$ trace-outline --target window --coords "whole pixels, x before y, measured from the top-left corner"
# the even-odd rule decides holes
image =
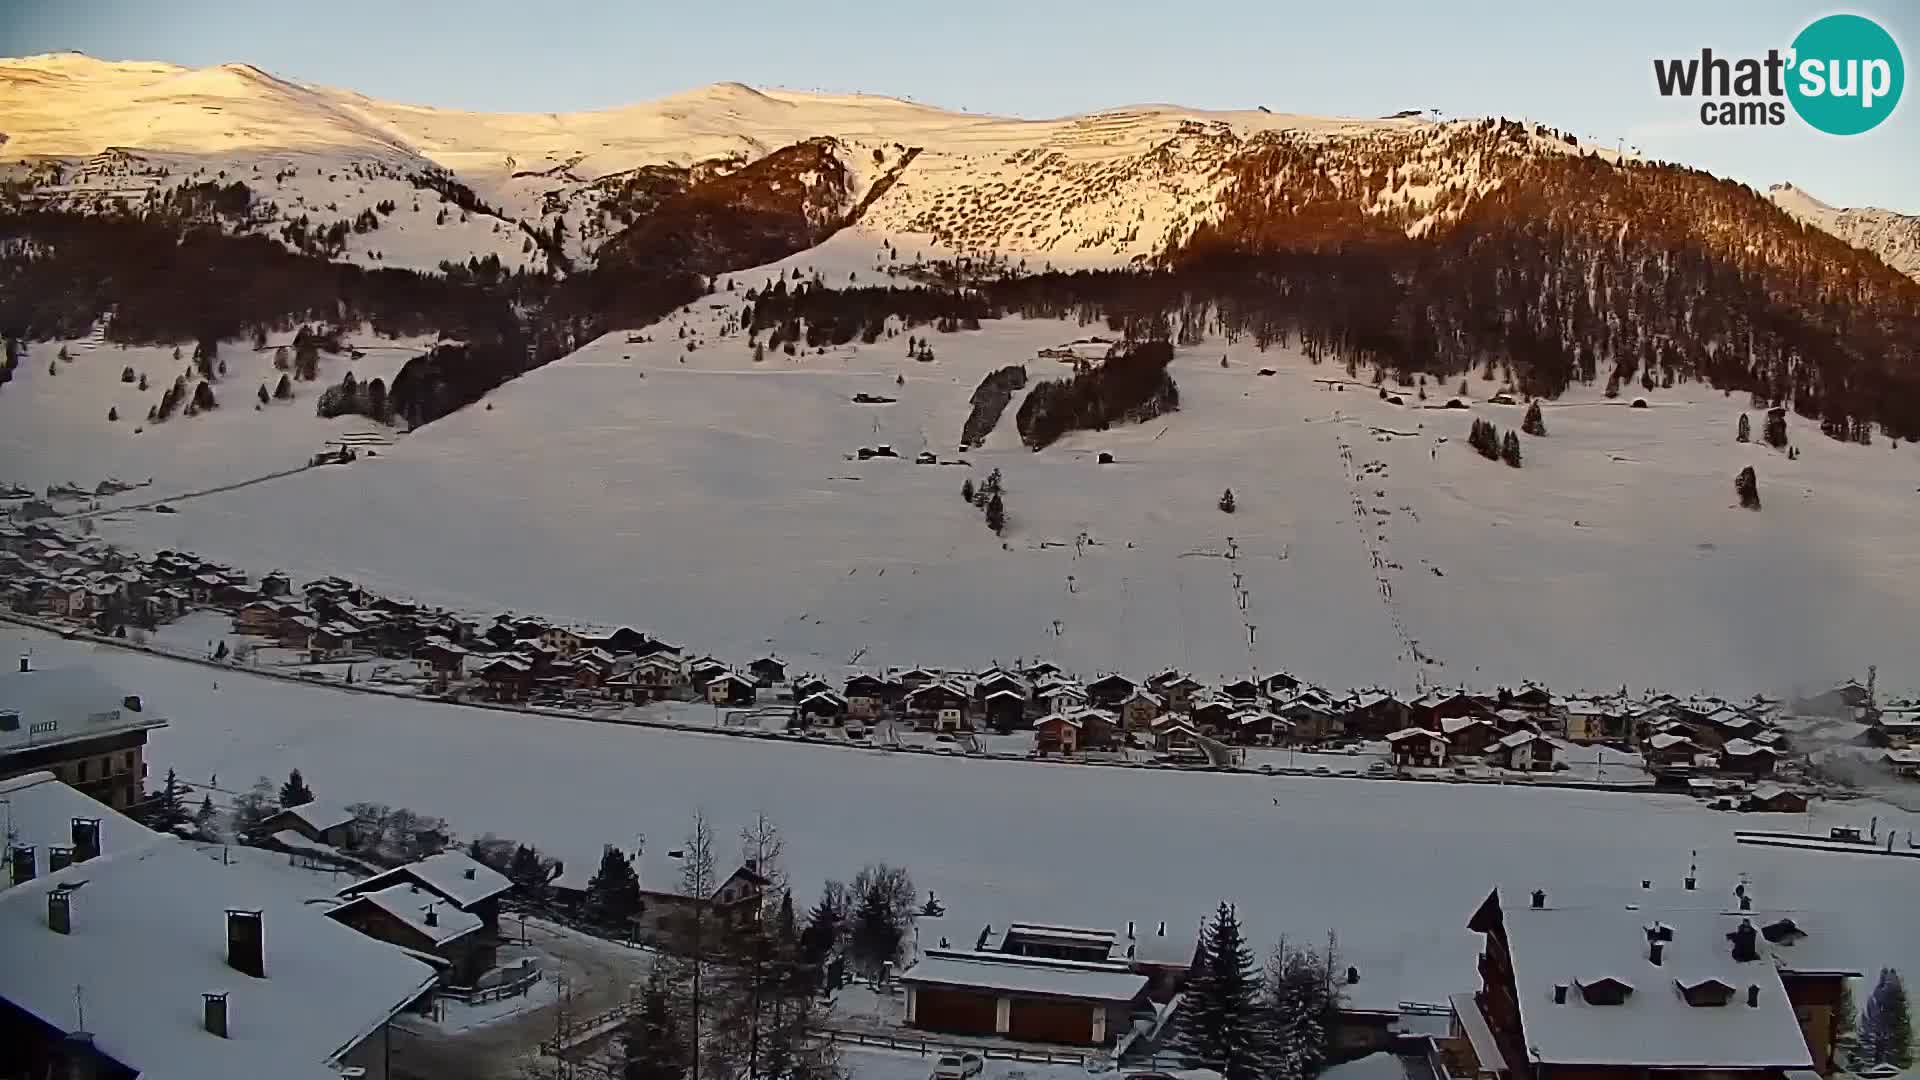
[[[77,764],[77,782],[84,783],[88,781],[91,759],[81,759]]]
[[[135,754],[131,751],[123,753],[123,771],[131,772],[134,767],[134,760]]]

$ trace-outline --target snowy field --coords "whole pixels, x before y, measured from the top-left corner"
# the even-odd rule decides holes
[[[294,383],[294,399],[258,405],[257,392],[263,383],[271,394],[283,372],[274,369],[274,350],[284,345],[292,355],[292,334],[273,334],[264,350],[255,350],[251,342],[223,341],[218,356],[228,373],[212,385],[218,407],[191,417],[178,413],[161,423],[147,423],[146,416],[178,376],[186,375],[189,395],[200,380],[193,368],[193,342],[174,347],[120,347],[99,338],[31,343],[12,381],[0,390],[0,482],[21,484],[40,493],[50,484],[76,484],[90,491],[105,478],[150,485],[104,501],[108,505],[145,503],[302,466],[333,439],[356,433],[391,440],[397,433],[359,415],[320,419],[314,410],[321,391],[351,373],[362,383],[378,377],[389,384],[408,359],[433,347],[431,337],[385,338],[366,332],[345,336],[342,343],[363,352],[360,358],[321,352],[316,381]],[[121,381],[126,367],[134,369],[135,382]],[[144,375],[149,385],[142,391],[137,380]],[[71,360],[56,359],[64,347]]]
[[[1369,999],[1435,1001],[1474,982],[1475,939],[1463,924],[1492,884],[1574,898],[1652,878],[1671,886],[1697,861],[1704,889],[1727,893],[1743,874],[1763,905],[1805,905],[1813,932],[1843,939],[1864,964],[1920,969],[1920,935],[1888,932],[1910,919],[1914,867],[1906,860],[1736,847],[1731,833],[1755,819],[1712,812],[1684,797],[1338,779],[1239,777],[891,755],[556,720],[305,687],[6,629],[0,636],[10,650],[30,645],[44,665],[84,656],[172,722],[149,745],[155,778],[174,767],[186,781],[242,791],[257,776],[300,768],[324,800],[384,802],[447,817],[465,837],[488,831],[543,846],[572,864],[592,862],[602,843],[679,843],[693,808],[704,808],[725,840],[763,809],[785,833],[788,867],[803,909],[824,877],[846,878],[867,861],[907,865],[919,889],[938,892],[950,914],[922,931],[963,939],[1013,919],[1096,925],[1193,927],[1223,897],[1237,902],[1256,942],[1340,933],[1343,956],[1360,969]],[[1815,810],[1811,824],[1878,822],[1882,831],[1920,829],[1920,817],[1868,802]]]
[[[754,364],[743,338],[718,336],[729,294],[723,292],[648,330],[649,344],[611,335],[528,375],[369,459],[190,501],[175,515],[133,514],[100,521],[101,534],[143,549],[183,547],[251,569],[346,575],[378,590],[479,613],[510,609],[584,622],[626,623],[738,661],[775,648],[796,667],[833,675],[853,661],[974,665],[1043,655],[1085,673],[1183,666],[1205,678],[1279,666],[1327,686],[1493,685],[1537,678],[1562,691],[1630,688],[1784,694],[1879,665],[1884,689],[1905,689],[1905,641],[1920,622],[1920,545],[1912,538],[1920,449],[1840,445],[1793,421],[1799,459],[1733,438],[1745,402],[1696,385],[1649,392],[1646,410],[1581,391],[1545,408],[1549,438],[1524,437],[1522,470],[1477,458],[1463,443],[1472,417],[1517,428],[1523,408],[1486,404],[1497,384],[1469,379],[1470,411],[1389,405],[1367,387],[1329,388],[1343,371],[1216,340],[1181,352],[1174,364],[1183,409],[1147,424],[1073,436],[1036,455],[1018,445],[1011,408],[982,450],[955,453],[969,395],[986,370],[1025,361],[1035,379],[1067,372],[1035,352],[1101,331],[1060,321],[991,320],[978,332],[932,335],[936,361],[913,362],[901,337]],[[135,461],[108,452],[126,433],[62,416],[36,419],[33,373],[0,397],[0,424],[29,479],[134,471]],[[138,447],[150,473],[227,475],[279,459],[237,437],[223,454],[181,438],[235,418],[176,420]],[[1002,545],[958,490],[1003,469],[1010,526]],[[1765,510],[1738,510],[1731,478],[1754,464]],[[851,245],[830,251],[821,272],[841,276],[870,255]],[[308,413],[285,453],[321,439]],[[856,449],[883,442],[900,458],[852,461]],[[892,405],[853,404],[857,392],[898,398]],[[1236,493],[1235,515],[1215,508],[1224,488]],[[768,273],[734,274],[743,289]],[[1458,388],[1429,386],[1435,404]]]

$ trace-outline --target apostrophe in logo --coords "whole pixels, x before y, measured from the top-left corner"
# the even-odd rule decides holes
[[[1836,135],[1857,135],[1879,126],[1896,108],[1904,86],[1904,65],[1898,45],[1887,31],[1871,19],[1848,13],[1823,17],[1804,27],[1787,50],[1769,49],[1763,57],[1717,57],[1711,47],[1701,49],[1699,56],[1653,60],[1656,88],[1663,97],[1700,98],[1699,121],[1706,126],[1779,126],[1787,123],[1788,109],[1818,131]]]
[[[1896,41],[1871,19],[1847,13],[1822,17],[1804,28],[1794,40],[1787,94],[1795,111],[1808,125],[1832,135],[1854,135],[1873,129],[1894,112],[1904,85],[1904,64]]]

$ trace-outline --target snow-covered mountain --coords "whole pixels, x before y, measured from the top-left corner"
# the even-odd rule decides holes
[[[294,83],[241,63],[200,70],[152,62],[109,62],[65,52],[0,61],[0,164],[42,204],[65,207],[136,206],[190,182],[245,183],[263,205],[249,226],[268,235],[299,217],[314,229],[362,219],[329,256],[362,264],[432,269],[441,261],[495,256],[508,268],[546,269],[549,245],[581,264],[632,221],[664,177],[723,174],[791,145],[827,138],[847,174],[846,207],[870,227],[961,252],[995,252],[1039,267],[1122,263],[1160,256],[1216,216],[1236,158],[1266,139],[1398,148],[1396,172],[1374,178],[1366,201],[1381,212],[1410,210],[1409,229],[1431,226],[1423,211],[1449,206],[1449,196],[1488,191],[1503,179],[1457,139],[1473,122],[1439,124],[1416,117],[1352,119],[1146,105],[1049,120],[1028,120],[952,112],[888,97],[794,93],[721,83],[633,106],[567,114],[487,114],[385,102],[347,91]],[[1885,210],[1835,210],[1786,185],[1772,195],[1787,212],[1885,258],[1904,273],[1920,275],[1920,223]],[[452,207],[418,178],[442,177],[473,193],[478,204]],[[1613,152],[1541,131],[1540,148],[1612,158]],[[556,218],[563,220],[557,245],[546,244]]]
[[[1836,208],[1821,201],[1790,183],[1780,183],[1769,188],[1769,198],[1778,206],[1799,221],[1832,234],[1854,246],[1875,253],[1896,270],[1920,281],[1920,217],[1877,208]]]
[[[570,114],[483,114],[381,102],[355,93],[291,83],[244,64],[194,70],[165,64],[105,62],[72,53],[0,62],[0,162],[28,172],[33,198],[56,207],[135,205],[185,183],[240,181],[274,206],[256,226],[260,231],[303,214],[318,227],[393,202],[376,229],[354,235],[338,258],[430,269],[440,260],[495,254],[509,267],[546,265],[542,250],[518,226],[546,229],[564,217],[562,246],[571,258],[585,260],[632,219],[633,199],[664,173],[687,169],[721,174],[807,140],[828,139],[849,177],[848,199],[867,225],[963,251],[985,251],[1057,265],[1122,262],[1160,255],[1213,213],[1232,156],[1261,135],[1330,142],[1386,141],[1413,147],[1444,144],[1449,128],[1414,118],[1342,119],[1246,112],[1202,112],[1157,104],[1041,121],[956,113],[886,97],[765,91],[725,82],[630,107]],[[1493,182],[1468,164],[1435,153],[1380,188],[1379,204],[1430,204],[1447,190]],[[450,222],[409,178],[425,174],[453,178],[499,216],[465,213]]]

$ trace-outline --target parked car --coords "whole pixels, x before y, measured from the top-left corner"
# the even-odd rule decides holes
[[[1366,771],[1369,776],[1378,776],[1385,775],[1388,771],[1388,767],[1384,762],[1376,761],[1369,765]]]
[[[1884,1062],[1863,1068],[1857,1071],[1856,1075],[1864,1080],[1884,1080],[1899,1075],[1901,1070],[1893,1064]]]
[[[984,1060],[980,1055],[969,1052],[944,1054],[937,1059],[930,1075],[930,1080],[965,1080],[980,1075],[984,1068]]]
[[[1333,771],[1328,767],[1323,765],[1314,767],[1312,771],[1313,775],[1320,776],[1329,776],[1333,775]]]

